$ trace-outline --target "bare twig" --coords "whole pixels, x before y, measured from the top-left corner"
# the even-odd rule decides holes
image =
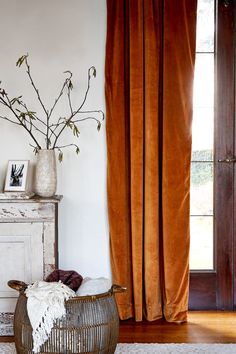
[[[73,74],[69,71],[67,71],[63,73],[69,73],[69,77],[65,79],[65,80],[60,91],[58,96],[55,100],[53,105],[49,113],[49,118],[51,117],[52,113],[54,110],[56,105],[60,99],[64,92],[64,90],[66,86],[71,79]]]
[[[60,136],[66,127],[67,125],[73,118],[81,109],[84,105],[86,101],[90,86],[91,74],[91,70],[95,71],[94,72],[94,76],[97,74],[95,74],[96,72],[95,67],[90,67],[88,70],[87,88],[85,94],[84,98],[80,106],[76,111],[72,112],[71,116],[69,118],[58,133],[56,138],[54,142],[54,143],[53,147],[54,149]]]
[[[58,145],[58,140],[66,127],[69,127],[72,131],[74,135],[78,137],[80,133],[76,123],[88,120],[92,120],[96,121],[98,131],[101,125],[100,119],[104,119],[104,113],[100,110],[86,110],[82,111],[88,96],[90,85],[91,77],[96,75],[96,70],[94,66],[88,68],[87,85],[84,96],[81,103],[77,109],[73,109],[71,94],[73,87],[72,80],[71,82],[72,74],[70,71],[65,71],[64,73],[68,74],[64,81],[58,94],[50,110],[47,109],[35,84],[28,61],[28,54],[19,58],[16,65],[20,67],[24,63],[26,66],[26,72],[34,91],[46,117],[46,119],[39,118],[37,114],[29,109],[26,103],[22,101],[21,96],[10,99],[4,88],[0,87],[0,103],[4,106],[13,114],[12,118],[6,117],[4,112],[1,116],[0,114],[0,119],[3,119],[11,123],[22,126],[30,135],[36,145],[31,145],[36,153],[41,147],[34,133],[37,132],[41,134],[45,139],[47,149],[57,149],[59,152],[59,160],[61,161],[63,157],[63,154],[61,149],[72,146],[76,147],[76,152],[79,153],[79,147],[75,144]],[[59,117],[56,123],[51,124],[50,120],[57,104],[65,92],[67,88],[67,95],[69,112],[68,117]],[[92,115],[97,113],[102,116],[97,118]],[[76,116],[81,114],[86,116],[78,117]]]
[[[42,101],[41,97],[39,93],[39,91],[36,87],[33,80],[31,73],[29,64],[28,63],[28,59],[27,61],[28,54],[25,59],[25,62],[27,67],[27,71],[26,71],[32,85],[34,89],[34,90],[36,93],[38,100],[40,103],[46,116],[48,116],[48,112],[46,108],[45,107],[44,103]]]
[[[90,87],[91,74],[90,73],[92,69],[94,73],[94,76],[96,76],[96,70],[94,66],[93,66],[89,68],[88,71],[87,87],[84,98],[80,106],[76,112],[79,112],[84,105],[86,101],[87,97]]]
[[[49,115],[48,111],[45,106],[41,98],[39,91],[36,87],[33,79],[31,73],[29,64],[27,59],[28,55],[25,58],[25,63],[27,67],[27,69],[26,71],[30,80],[32,87],[33,85],[34,90],[36,93],[38,100],[40,103],[44,112],[45,112],[47,122],[46,127],[46,147],[49,148],[49,143],[48,139],[49,131]]]
[[[55,134],[56,129],[63,123],[60,123],[61,120],[65,120],[67,118],[64,118],[60,117],[57,122],[58,123],[52,124],[49,126],[51,131],[51,133],[49,137],[49,140],[52,136],[53,134],[56,138],[56,132]],[[54,127],[54,129],[51,128]]]
[[[67,94],[69,106],[71,114],[72,115],[73,115],[73,111],[71,99],[71,91],[69,87],[68,86],[68,90]]]
[[[87,111],[80,111],[77,113],[81,114],[96,113],[98,113],[102,115],[102,120],[106,119],[105,118],[105,115],[103,111],[101,110],[91,110],[93,111],[89,110],[85,110]]]
[[[40,145],[34,136],[29,128],[24,124],[23,119],[22,121],[16,112],[15,112],[14,108],[13,108],[11,103],[7,94],[5,94],[5,96],[7,99],[7,101],[5,101],[1,96],[0,98],[1,102],[5,103],[6,108],[7,106],[16,118],[21,126],[29,133],[31,137],[34,141],[40,150]]]
[[[85,118],[77,119],[70,122],[75,123],[88,120],[93,120],[97,122],[99,125],[100,123],[100,121],[94,117],[87,117]]]
[[[0,116],[0,118],[8,121],[12,123],[18,125],[22,125],[20,123],[13,121],[6,117],[2,116]]]
[[[74,147],[79,148],[77,144],[75,144],[71,143],[73,144],[68,144],[60,146],[55,146],[55,149],[61,149],[67,147],[76,146]]]
[[[39,132],[46,137],[46,133],[44,132],[35,125],[32,121],[33,120],[28,120],[26,119],[27,122],[30,123],[31,127],[32,127],[37,131]]]

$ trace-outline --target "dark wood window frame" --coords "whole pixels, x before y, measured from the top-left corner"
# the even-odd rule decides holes
[[[233,310],[236,306],[236,266],[235,262],[236,248],[236,220],[234,206],[236,206],[236,164],[234,160],[236,156],[236,149],[235,138],[236,134],[235,123],[235,43],[236,39],[235,26],[235,11],[236,5],[235,0],[218,0],[216,3],[216,26],[215,43],[216,47],[215,54],[215,128],[214,136],[215,140],[214,157],[214,258],[215,270],[193,271],[190,272],[190,287],[189,308],[193,310]]]

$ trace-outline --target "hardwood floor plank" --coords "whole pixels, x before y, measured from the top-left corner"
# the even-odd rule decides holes
[[[164,320],[160,320],[152,322],[145,321],[141,322],[136,322],[132,320],[121,321],[120,328],[119,342],[122,343],[236,343],[236,312],[212,312],[208,311],[204,312],[197,311],[195,312],[190,312],[189,314],[187,323],[179,324],[168,323]]]
[[[169,323],[163,320],[151,322],[146,321],[140,322],[135,322],[134,320],[120,321],[120,329],[119,342],[122,343],[236,343],[236,312],[194,311],[189,313],[188,319],[188,323],[178,324]],[[14,342],[14,337],[0,337],[0,342]]]

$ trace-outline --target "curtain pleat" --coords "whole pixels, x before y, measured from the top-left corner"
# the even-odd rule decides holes
[[[159,139],[161,128],[159,117],[162,113],[162,56],[159,55],[162,49],[162,42],[161,38],[163,25],[162,18],[162,3],[155,1],[146,1],[144,8],[144,18],[145,64],[144,68],[145,74],[145,99],[144,103],[145,111],[145,126],[144,124],[145,138],[144,173],[144,269],[145,291],[145,313],[148,320],[154,320],[162,317],[162,310],[161,261],[160,257],[162,252],[160,243],[161,229],[162,222],[160,213],[161,193],[160,189],[161,177],[161,153],[159,149],[160,140]]]
[[[196,12],[195,1],[183,0],[176,2],[164,1],[164,34],[163,55],[164,59],[163,68],[163,165],[162,198],[163,230],[164,292],[164,316],[173,320],[185,320],[188,304],[189,260],[189,243],[190,239],[189,228],[190,163],[191,159],[191,134],[192,112],[192,92],[195,46],[195,34]]]
[[[108,208],[112,273],[114,282],[127,286],[127,292],[116,297],[121,320],[133,317],[140,322],[144,315],[149,321],[164,317],[169,321],[185,321],[187,316],[188,296],[189,218],[189,190],[191,143],[192,91],[195,48],[196,0],[180,0],[176,2],[169,0],[107,0],[107,34],[105,76],[107,151],[107,174]]]

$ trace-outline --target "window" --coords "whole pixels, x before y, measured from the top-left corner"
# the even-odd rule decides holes
[[[196,56],[194,86],[193,109],[193,122],[192,131],[193,137],[192,150],[191,173],[190,210],[190,233],[191,237],[190,248],[190,270],[214,269],[213,224],[214,213],[213,202],[214,159],[214,92],[214,20],[214,0],[198,0],[197,35]]]

